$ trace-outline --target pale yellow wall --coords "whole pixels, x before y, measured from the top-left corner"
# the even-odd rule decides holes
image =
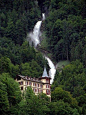
[[[44,83],[46,83],[46,79],[42,79],[40,80]]]
[[[43,89],[46,89],[46,84],[44,84],[43,87]]]
[[[46,90],[44,89],[43,88],[43,93],[47,94],[46,93]]]
[[[33,82],[30,83],[32,83],[31,85],[33,88]]]

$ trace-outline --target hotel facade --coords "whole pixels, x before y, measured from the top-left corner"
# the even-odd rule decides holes
[[[34,92],[36,96],[37,95],[40,93],[44,93],[49,97],[51,98],[51,92],[50,79],[51,79],[48,75],[45,67],[43,73],[42,77],[38,78],[33,78],[26,76],[18,75],[16,79],[16,81],[20,84],[19,88],[20,86],[21,92],[22,92],[26,90],[28,86],[30,86]]]

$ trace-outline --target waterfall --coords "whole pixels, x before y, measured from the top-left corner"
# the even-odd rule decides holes
[[[27,38],[31,46],[33,42],[35,48],[38,46],[36,45],[40,45],[40,38],[39,40],[40,35],[41,31],[40,33],[40,28],[43,20],[45,20],[45,15],[46,14],[42,13],[42,21],[38,21],[34,27],[33,32],[30,32],[27,37]],[[49,73],[49,77],[50,75],[51,79],[50,83],[52,84],[53,82],[56,71],[55,67],[53,63],[49,58],[45,56],[45,58],[48,62],[50,68]]]
[[[33,42],[34,47],[36,48],[39,43],[40,45],[40,42],[39,37],[41,33],[40,34],[40,29],[42,21],[38,21],[34,27],[33,32],[30,32],[27,37],[27,38],[31,46]]]
[[[45,13],[42,13],[42,20],[45,20]]]
[[[45,56],[45,57],[47,60],[50,68],[49,73],[50,78],[51,76],[50,84],[52,84],[54,80],[54,78],[56,71],[55,65],[53,63],[50,59],[51,58],[49,58]]]

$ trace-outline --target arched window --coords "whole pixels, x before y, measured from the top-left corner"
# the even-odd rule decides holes
[[[49,95],[50,95],[50,90],[46,90],[46,94]]]

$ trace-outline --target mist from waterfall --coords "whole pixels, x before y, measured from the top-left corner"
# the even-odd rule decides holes
[[[40,38],[41,34],[40,29],[42,22],[43,21],[45,20],[45,15],[46,14],[42,13],[42,21],[38,21],[34,27],[33,32],[30,32],[27,36],[27,40],[28,40],[30,45],[32,45],[33,44],[36,49],[37,45],[40,45]],[[45,58],[48,62],[50,68],[49,73],[49,77],[50,75],[51,79],[50,83],[52,84],[53,82],[56,71],[56,69],[53,63],[49,58],[44,55]]]

